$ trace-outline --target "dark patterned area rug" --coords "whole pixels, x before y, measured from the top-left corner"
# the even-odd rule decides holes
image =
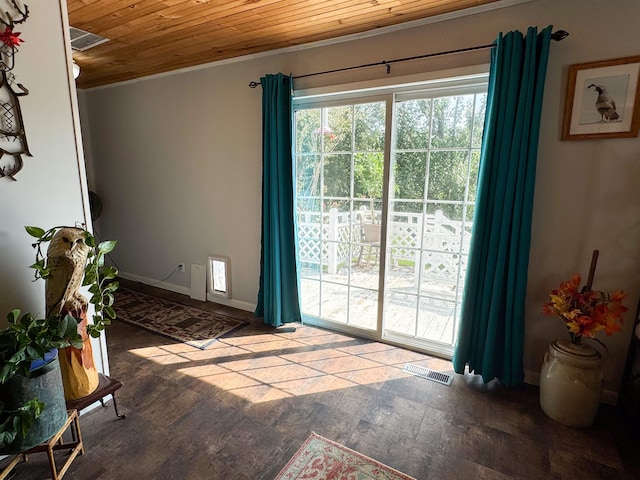
[[[122,287],[116,293],[114,307],[119,320],[144,328],[150,331],[190,345],[200,349],[205,349],[220,337],[238,328],[245,326],[247,322],[222,314],[208,311],[185,305]]]

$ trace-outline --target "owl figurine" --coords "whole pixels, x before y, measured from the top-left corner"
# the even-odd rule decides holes
[[[90,248],[85,242],[85,231],[79,228],[69,227],[63,227],[55,233],[47,250],[47,267],[51,268],[51,273],[46,279],[45,293],[46,303],[46,317],[64,313],[78,313],[86,309],[88,303],[86,298],[79,293],[84,276],[84,272]]]

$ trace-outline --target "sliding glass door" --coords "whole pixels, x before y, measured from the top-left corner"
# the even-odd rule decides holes
[[[301,282],[301,309],[307,322],[373,338],[384,339],[445,356],[451,355],[457,327],[471,230],[486,94],[485,77],[408,89],[382,93],[378,96],[296,100],[295,125],[295,142],[297,209]]]

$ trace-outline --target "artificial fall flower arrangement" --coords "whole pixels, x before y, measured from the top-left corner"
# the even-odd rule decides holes
[[[593,290],[586,287],[579,291],[581,276],[577,274],[570,280],[561,282],[559,288],[552,290],[549,296],[551,300],[543,305],[543,313],[549,315],[556,315],[564,322],[570,334],[572,343],[580,344],[583,337],[595,339],[595,335],[602,330],[609,336],[616,332],[621,330],[622,320],[622,314],[628,310],[621,302],[625,297],[623,290],[610,293]]]

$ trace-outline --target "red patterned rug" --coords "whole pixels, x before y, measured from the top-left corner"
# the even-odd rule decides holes
[[[415,479],[377,461],[312,432],[309,437],[288,463],[280,472],[274,480],[300,480],[305,479],[324,480],[415,480]]]

